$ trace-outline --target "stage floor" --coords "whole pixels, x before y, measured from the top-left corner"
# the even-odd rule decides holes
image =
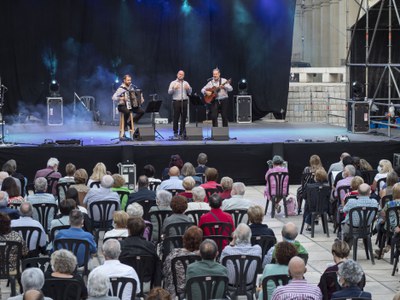
[[[335,142],[335,136],[346,135],[351,142],[363,142],[396,140],[400,138],[400,130],[391,130],[391,139],[387,135],[387,129],[377,129],[372,133],[360,133],[354,134],[346,131],[347,128],[320,123],[299,123],[277,122],[265,121],[261,120],[249,124],[245,123],[238,124],[233,122],[229,124],[230,141],[216,141],[210,140],[211,136],[211,124],[199,124],[198,126],[202,128],[204,140],[200,141],[193,141],[173,140],[172,124],[166,124],[156,125],[156,130],[161,134],[153,141],[138,141],[120,142],[118,139],[118,126],[111,126],[99,125],[95,123],[78,123],[59,126],[48,126],[32,123],[5,125],[5,135],[4,140],[12,146],[35,146],[58,140],[81,140],[84,146],[133,144],[138,145],[166,145],[187,143],[190,144],[209,144],[234,143],[236,144],[269,143],[302,142]],[[151,124],[142,124],[138,123],[136,127],[151,127]],[[186,127],[195,127],[195,124],[190,124]]]

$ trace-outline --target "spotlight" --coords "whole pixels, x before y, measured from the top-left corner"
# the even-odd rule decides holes
[[[246,95],[247,93],[248,87],[247,80],[244,78],[242,78],[238,83],[238,91],[240,95]]]
[[[49,92],[51,97],[56,97],[60,96],[60,86],[56,79],[54,79],[50,82],[49,87]]]
[[[353,99],[354,101],[358,101],[362,100],[362,99],[364,95],[364,85],[361,83],[357,81],[355,81],[352,83],[352,87]]]

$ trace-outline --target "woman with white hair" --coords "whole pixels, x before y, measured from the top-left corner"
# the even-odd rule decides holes
[[[187,207],[186,212],[188,211],[197,210],[210,210],[210,207],[208,203],[204,202],[206,195],[205,189],[201,187],[196,187],[192,189],[193,201],[188,203],[188,209]]]
[[[119,300],[119,298],[117,297],[112,296],[108,296],[108,293],[111,286],[111,284],[108,276],[101,271],[101,269],[95,269],[90,272],[90,273],[88,277],[88,293],[89,295],[88,300]]]
[[[196,183],[192,176],[188,176],[183,178],[182,185],[184,187],[185,191],[178,194],[178,195],[183,196],[189,201],[187,202],[192,202],[193,197],[192,190],[195,187]]]
[[[142,205],[141,205],[138,203],[135,202],[127,206],[127,212],[130,218],[131,217],[139,217],[143,218],[144,212]],[[150,239],[151,232],[150,231],[150,226],[147,225],[152,223],[151,222],[147,220],[144,220],[145,224],[145,229],[143,235],[144,238],[149,241]]]
[[[350,259],[343,262],[339,265],[337,274],[338,276],[338,281],[342,288],[341,290],[337,291],[332,294],[332,300],[337,299],[351,298],[353,297],[367,299],[372,299],[371,293],[362,291],[358,285],[358,283],[362,280],[364,273],[360,265],[355,260]]]
[[[80,282],[81,288],[81,299],[87,299],[87,289],[85,284],[81,276],[76,272],[77,266],[77,259],[73,253],[69,251],[64,249],[60,249],[52,253],[50,260],[51,267],[46,271],[45,276],[46,279],[43,287],[43,291],[45,295],[52,294],[50,290],[52,288],[49,284],[48,279],[75,279]],[[75,297],[74,291],[71,291],[71,295],[67,299],[71,299]]]
[[[8,298],[10,300],[23,300],[24,298],[24,294],[25,293],[30,290],[41,290],[45,282],[44,275],[41,269],[33,267],[24,270],[21,276],[21,280],[22,290],[25,292],[22,294]],[[46,300],[51,300],[51,298],[45,297],[43,298]]]

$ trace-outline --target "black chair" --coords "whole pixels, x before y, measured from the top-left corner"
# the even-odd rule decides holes
[[[149,190],[156,191],[158,186],[159,186],[161,182],[153,182],[155,181],[149,183]]]
[[[381,190],[381,184],[386,183],[386,176],[385,178],[381,178],[377,181],[376,188],[376,193],[379,197],[379,194]]]
[[[330,201],[329,201],[331,190],[330,186],[326,185],[319,186],[311,187],[306,187],[306,194],[307,192],[306,200],[306,204],[308,207],[308,211],[311,215],[311,238],[314,238],[315,224],[315,218],[321,215],[321,221],[323,228],[324,233],[326,233],[329,238],[328,215],[329,207]],[[300,233],[302,235],[304,227],[305,224],[306,214],[304,214],[301,228]]]
[[[39,255],[42,249],[41,248],[40,243],[42,234],[42,230],[38,227],[20,226],[16,227],[12,227],[12,229],[20,234],[25,242],[29,250],[28,255],[28,257],[35,257]]]
[[[126,212],[126,209],[128,205],[128,200],[129,196],[131,193],[127,191],[123,191],[118,190],[114,192],[117,192],[120,198],[120,207],[122,208],[123,201],[126,196],[126,200],[127,198],[124,209]]]
[[[290,277],[287,275],[274,275],[270,276],[266,276],[262,281],[263,299],[264,300],[268,300],[268,292],[267,285],[269,281],[273,281],[276,287],[279,286],[286,285],[289,283]]]
[[[137,283],[135,279],[127,277],[110,277],[111,289],[110,287],[109,294],[110,296],[114,296],[120,298],[118,299],[123,299],[123,296],[125,288],[130,285],[132,287],[131,300],[135,300],[136,299],[136,295]]]
[[[190,217],[194,222],[197,226],[199,223],[200,217],[204,214],[209,212],[209,210],[189,210],[191,211],[186,211],[185,214]]]
[[[57,182],[56,188],[57,192],[57,197],[59,205],[61,201],[65,199],[65,196],[67,191],[71,185],[76,184],[73,182]]]
[[[49,278],[45,280],[42,290],[45,296],[53,299],[54,300],[73,300],[71,299],[79,300],[81,297],[81,285],[79,281],[75,279],[63,278]]]
[[[112,228],[113,217],[113,213],[119,209],[119,203],[115,201],[107,200],[100,201],[95,201],[90,203],[88,208],[92,226],[94,233],[96,243],[98,243],[99,235],[101,231],[107,231]],[[96,214],[96,220],[94,217]]]
[[[11,296],[16,296],[16,280],[19,280],[21,276],[20,265],[21,267],[22,249],[22,243],[15,241],[0,241],[0,279],[10,280],[9,281],[11,285]],[[11,270],[11,266],[10,261],[12,260],[11,257],[15,257],[15,269]]]
[[[183,256],[178,256],[173,258],[171,261],[171,270],[173,282],[175,290],[175,294],[178,296],[179,300],[183,299],[184,297],[185,281],[180,281],[181,278],[177,276],[178,272],[180,274],[186,274],[187,266],[192,263],[201,260],[201,257],[197,255],[181,255]]]
[[[261,258],[257,256],[245,255],[231,255],[225,256],[222,260],[222,265],[228,268],[228,272],[229,282],[228,286],[228,290],[231,297],[236,297],[240,295],[246,295],[248,300],[252,300],[256,289],[257,272],[260,268],[261,264]]]
[[[141,292],[136,296],[140,297],[144,297],[143,286],[144,282],[150,282],[150,288],[156,285],[157,287],[159,284],[158,279],[160,274],[156,274],[160,271],[157,268],[158,261],[156,257],[149,255],[143,255],[139,256],[119,257],[120,262],[128,265],[134,268],[138,276],[140,282],[140,286]]]
[[[274,246],[277,242],[276,237],[274,236],[265,235],[263,236],[252,236],[251,239],[251,243],[254,247],[254,245],[258,245],[261,247],[262,251],[262,257],[263,259],[268,252],[270,248]],[[258,273],[262,273],[263,272],[262,263],[258,271]]]
[[[370,185],[372,185],[373,181],[375,177],[378,172],[377,170],[372,170],[368,171],[364,170],[365,171],[361,171],[361,177],[363,178],[364,182]]]
[[[146,220],[150,221],[150,219],[149,212],[152,206],[156,206],[156,201],[152,200],[141,200],[136,202],[141,205],[143,208],[143,219]],[[126,208],[125,206],[125,210],[126,212]]]
[[[53,242],[53,249],[56,250],[61,249],[65,249],[71,251],[74,255],[78,257],[78,252],[82,253],[83,250],[83,253],[84,260],[83,263],[83,275],[88,275],[89,273],[88,265],[90,257],[90,246],[88,241],[84,240],[72,239],[67,239],[63,238],[61,239],[55,239]]]
[[[275,172],[268,174],[267,178],[269,195],[275,194],[270,198],[272,199],[267,199],[265,213],[266,215],[268,208],[270,200],[272,206],[271,211],[271,218],[274,218],[275,214],[275,206],[278,201],[282,200],[286,217],[288,217],[286,199],[288,195],[289,191],[289,184],[285,185],[285,181],[289,176],[289,172]],[[273,178],[275,185],[275,189],[273,192],[271,183]]]
[[[206,196],[206,197],[208,201],[209,197],[215,193],[219,194],[220,193],[223,191],[222,187],[218,186],[215,188],[205,188]]]
[[[44,273],[49,269],[50,265],[50,257],[46,257],[44,256],[42,257],[37,257],[27,258],[22,260],[22,271],[23,271],[28,268],[35,267],[40,268],[43,272]]]
[[[70,225],[64,225],[60,226],[57,226],[52,228],[50,232],[49,238],[49,242],[53,242],[55,237],[58,232],[58,231],[66,229],[69,229],[70,227]]]
[[[220,262],[220,257],[224,248],[231,242],[232,238],[227,236],[219,235],[212,235],[208,236],[203,236],[203,241],[207,239],[211,239],[212,240],[216,243],[218,250],[218,254],[216,258],[216,261]]]
[[[103,241],[103,245],[107,240],[114,239],[119,241],[123,241],[126,237],[119,236],[121,237],[112,237],[104,238]]]
[[[334,224],[334,234],[338,229],[340,233],[341,227],[340,216],[341,212],[339,210],[339,206],[341,203],[341,197],[351,192],[351,187],[347,185],[348,186],[342,186],[337,189],[337,193],[338,194],[334,195],[335,202],[331,205],[333,206],[333,210],[332,215],[334,216],[333,220]],[[336,191],[333,191],[333,195],[334,193]]]
[[[47,188],[46,192],[50,194],[52,194],[55,196],[57,195],[57,191],[55,195],[53,194],[53,190],[55,190],[54,187],[56,187],[58,182],[59,178],[47,177],[45,177],[47,181]]]
[[[154,210],[156,211],[149,212],[149,217],[151,221],[153,224],[153,229],[155,225],[158,229],[158,235],[156,240],[157,242],[161,242],[161,236],[162,226],[165,219],[172,214],[172,211],[164,210]]]
[[[187,280],[186,287],[186,300],[213,299],[221,299],[226,298],[227,294],[228,281],[228,277],[224,276],[217,276],[199,276],[193,277]]]
[[[311,172],[305,172],[307,173],[302,173],[301,178],[301,184],[297,191],[297,196],[296,194],[298,209],[298,216],[301,212],[302,204],[304,198],[306,185],[312,182],[313,177],[313,173]]]
[[[357,261],[357,255],[358,239],[362,239],[364,243],[367,259],[369,259],[369,252],[371,256],[371,260],[372,264],[375,264],[373,251],[371,239],[373,224],[378,211],[378,207],[355,207],[349,210],[349,226],[350,228],[349,235],[353,240],[353,260]],[[355,215],[359,221],[359,223],[355,225]]]
[[[91,183],[89,187],[92,188],[95,186],[98,188],[100,188],[100,183],[102,182],[98,181],[95,181],[91,182]]]
[[[173,236],[183,236],[185,232],[187,229],[188,228],[194,225],[194,223],[190,222],[176,222],[178,223],[173,223],[166,226],[165,231],[164,233],[166,237]]]
[[[12,209],[15,209],[19,211],[20,205],[21,207],[22,202],[12,202],[14,203],[10,203],[6,206]]]
[[[168,191],[173,195],[171,196],[175,196],[175,195],[185,191],[186,190],[180,189],[165,189]]]
[[[230,214],[231,215],[234,222],[235,228],[241,223],[244,223],[249,224],[249,221],[246,209],[236,209],[232,210],[225,210],[225,212]]]
[[[179,235],[180,236],[169,236],[164,238],[162,242],[162,261],[166,261],[165,260],[168,255],[173,249],[182,248],[183,248],[183,236]]]
[[[201,228],[206,236],[209,235],[218,235],[230,237],[233,231],[233,228],[231,223],[223,222],[208,222],[210,223],[205,223],[201,225]]]
[[[34,218],[41,223],[46,233],[48,233],[50,227],[49,220],[50,217],[50,221],[55,218],[58,209],[58,205],[54,203],[36,203],[32,205],[34,213]],[[36,218],[35,216],[36,213]]]

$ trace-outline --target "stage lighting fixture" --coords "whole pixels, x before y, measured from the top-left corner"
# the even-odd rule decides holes
[[[354,81],[352,84],[352,86],[353,100],[357,101],[358,100],[362,100],[362,99],[364,95],[364,85],[361,83],[357,81]]]
[[[246,95],[247,93],[248,87],[247,80],[244,78],[242,78],[238,83],[238,91],[240,95]]]
[[[60,96],[60,86],[56,79],[54,79],[50,82],[49,87],[49,92],[51,97],[56,97]]]

